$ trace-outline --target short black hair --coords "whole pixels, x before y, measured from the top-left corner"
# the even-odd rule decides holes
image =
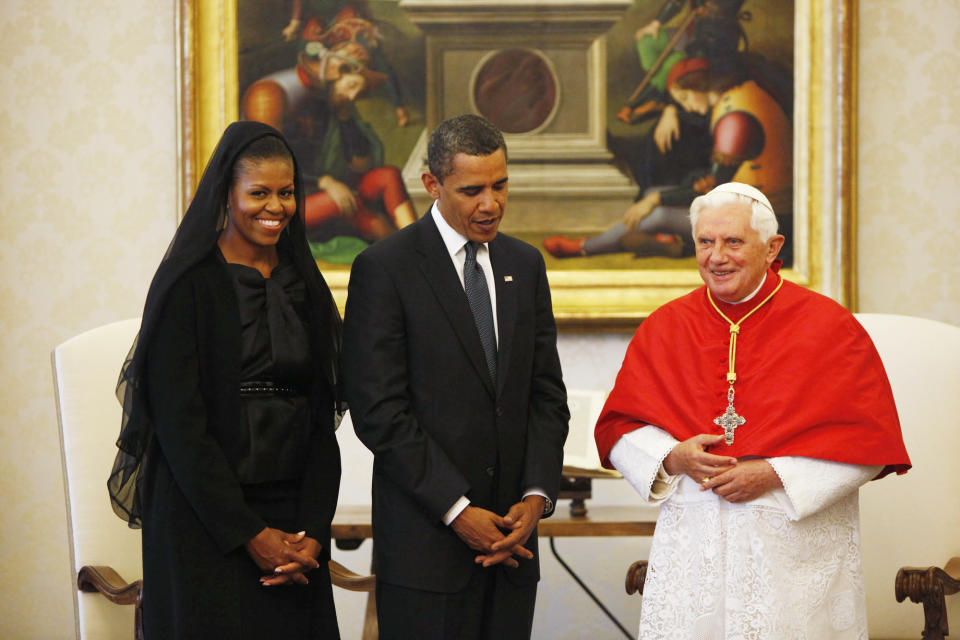
[[[295,166],[293,155],[283,140],[275,135],[265,135],[253,141],[239,153],[234,163],[232,171],[231,184],[235,183],[241,173],[247,169],[250,165],[264,160],[283,159],[289,162],[291,166]]]
[[[441,182],[453,172],[453,159],[458,152],[473,156],[488,156],[502,148],[506,159],[506,144],[500,130],[488,120],[476,114],[463,114],[446,119],[440,123],[430,136],[427,147],[429,171]]]

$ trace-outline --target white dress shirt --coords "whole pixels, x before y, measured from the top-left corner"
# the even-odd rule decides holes
[[[465,286],[463,273],[466,256],[465,246],[469,240],[450,226],[439,211],[436,200],[431,208],[431,214],[455,267],[461,286]],[[476,259],[478,264],[482,267],[488,288],[492,310],[495,338],[497,342],[499,341],[495,282],[489,250],[488,243],[481,243],[478,248]]]

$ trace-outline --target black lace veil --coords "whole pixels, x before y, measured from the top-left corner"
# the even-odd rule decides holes
[[[116,444],[119,449],[107,484],[113,509],[132,529],[141,527],[141,508],[138,483],[153,434],[153,428],[146,400],[145,364],[156,322],[170,289],[183,274],[213,251],[224,221],[226,198],[232,179],[234,165],[243,150],[255,141],[266,136],[276,136],[289,146],[278,131],[262,122],[242,121],[228,125],[209,161],[192,200],[153,278],[148,291],[139,332],[122,367],[116,390],[123,412],[120,434]],[[317,328],[311,337],[312,358],[334,392],[338,417],[344,410],[338,366],[341,334],[341,320],[330,290],[317,268],[308,245],[302,211],[304,195],[301,172],[294,159],[297,212],[281,235],[277,246],[290,255],[306,286],[311,310],[311,325]]]

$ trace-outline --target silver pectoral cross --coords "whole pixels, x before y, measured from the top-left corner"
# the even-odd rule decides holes
[[[724,429],[724,440],[725,444],[730,445],[734,442],[734,430],[746,422],[745,418],[737,414],[734,405],[734,390],[732,384],[728,391],[728,405],[724,413],[713,420],[714,424]]]

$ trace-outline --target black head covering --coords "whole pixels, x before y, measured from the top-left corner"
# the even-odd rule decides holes
[[[170,289],[185,272],[209,255],[216,247],[236,160],[251,143],[266,136],[275,136],[284,142],[294,159],[290,146],[277,130],[263,123],[242,120],[227,127],[209,161],[192,200],[167,251],[152,280],[146,300],[139,333],[122,368],[115,395],[123,406],[122,424],[117,444],[119,450],[108,481],[108,489],[114,511],[133,528],[140,527],[140,497],[137,488],[146,453],[153,435],[153,426],[146,402],[145,360],[159,315]],[[311,337],[312,358],[322,371],[336,398],[336,411],[343,414],[338,366],[341,334],[341,320],[330,290],[318,270],[309,248],[302,211],[304,194],[301,174],[294,158],[295,189],[298,209],[278,240],[278,249],[288,252],[306,286],[312,325],[318,327]]]

